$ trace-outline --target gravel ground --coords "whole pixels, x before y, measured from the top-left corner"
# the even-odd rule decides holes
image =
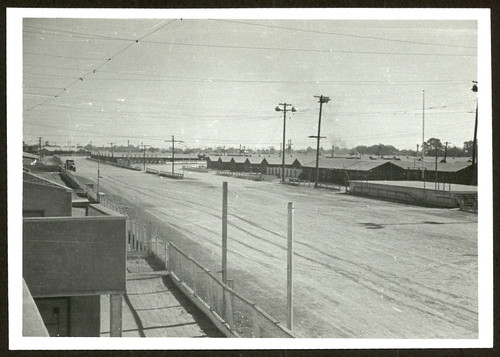
[[[331,191],[281,185],[276,182],[258,182],[228,177],[220,177],[212,173],[185,172],[185,180],[175,180],[101,164],[101,191],[127,211],[130,217],[153,221],[168,239],[193,256],[209,269],[219,272],[221,257],[221,218],[222,182],[227,180],[229,188],[228,209],[228,260],[229,278],[235,279],[235,288],[281,321],[286,322],[286,262],[287,202],[294,202],[294,331],[302,337],[353,338],[478,338],[478,298],[477,215],[456,210],[425,208],[353,196]],[[97,171],[97,163],[77,158],[78,173],[94,181]]]

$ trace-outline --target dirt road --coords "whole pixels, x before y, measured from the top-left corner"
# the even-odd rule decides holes
[[[229,278],[235,279],[235,288],[282,322],[286,322],[286,256],[287,202],[294,202],[294,331],[302,337],[355,338],[478,338],[477,215],[456,210],[432,209],[351,196],[330,191],[280,185],[276,182],[259,182],[218,176],[213,173],[186,172],[185,180],[175,180],[101,164],[101,190],[111,199],[125,207],[130,215],[153,221],[168,234],[168,238],[212,270],[220,271],[222,182],[227,180],[229,188],[228,258]],[[77,173],[96,182],[97,163],[84,159],[76,159]]]

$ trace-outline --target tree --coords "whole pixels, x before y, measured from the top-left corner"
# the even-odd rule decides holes
[[[443,149],[443,144],[442,144],[440,139],[436,138],[430,138],[424,144],[424,150],[425,148],[427,154],[436,156],[438,151],[444,150]]]
[[[473,144],[474,144],[472,140],[471,141],[467,141],[463,143],[463,149],[465,153],[467,156],[471,156],[473,151]]]

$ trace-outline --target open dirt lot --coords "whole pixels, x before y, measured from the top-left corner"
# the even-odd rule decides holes
[[[185,180],[175,180],[101,164],[101,191],[124,208],[130,216],[152,221],[164,231],[169,239],[213,271],[220,271],[222,182],[227,180],[229,188],[228,213],[228,260],[229,278],[235,279],[235,288],[282,322],[286,323],[286,262],[287,202],[294,202],[294,331],[302,337],[355,338],[478,338],[477,215],[456,210],[436,209],[398,204],[305,187],[292,187],[273,182],[257,182],[205,173],[185,172]],[[97,181],[97,163],[82,158],[76,160],[77,174]]]

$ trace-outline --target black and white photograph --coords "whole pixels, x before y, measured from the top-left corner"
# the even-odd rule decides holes
[[[37,348],[42,349],[245,349],[264,348],[420,348],[492,347],[493,339],[492,272],[491,74],[489,9],[311,9],[213,10],[7,9],[9,249],[9,301],[17,300],[10,308],[10,342],[13,349]]]

